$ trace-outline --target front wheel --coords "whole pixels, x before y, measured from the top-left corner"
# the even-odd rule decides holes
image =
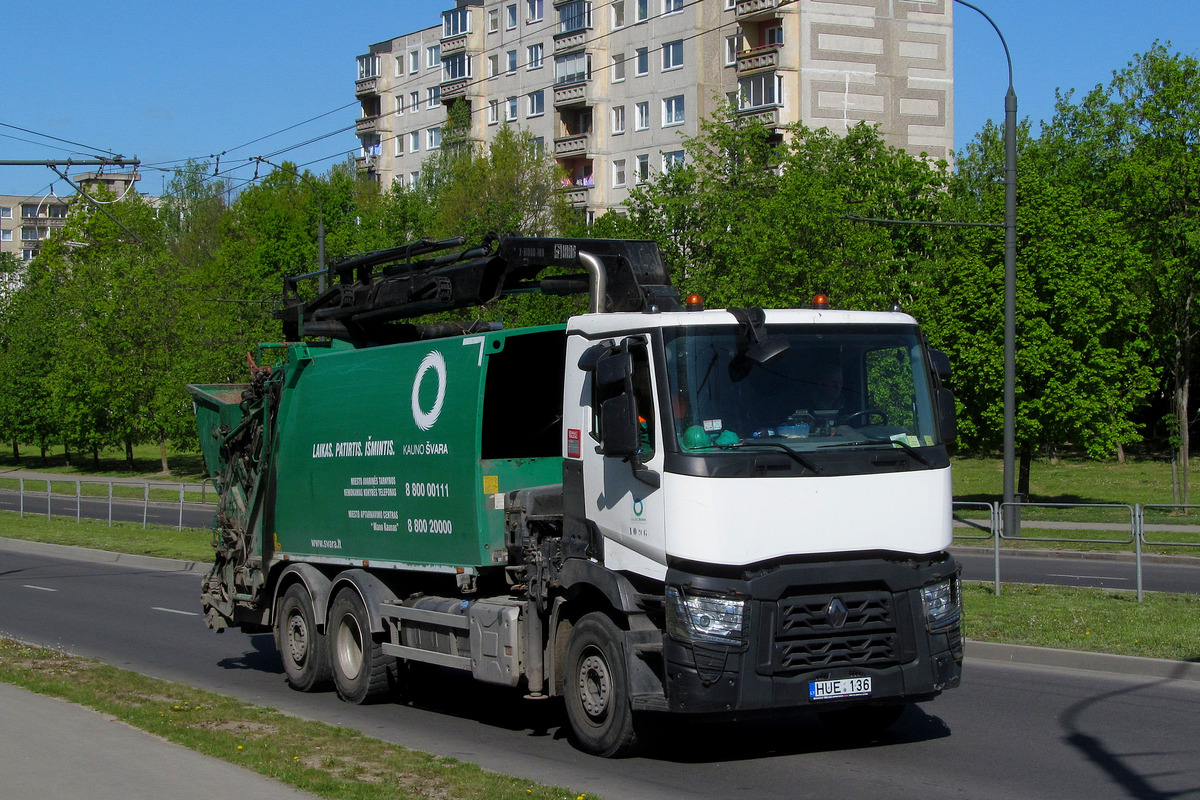
[[[314,612],[311,597],[303,584],[295,583],[284,592],[275,621],[275,633],[277,645],[280,651],[288,684],[296,690],[307,692],[315,691],[326,686],[331,676],[330,667],[324,636],[318,632],[314,619]]]
[[[348,702],[360,704],[386,691],[389,686],[389,666],[393,660],[382,652],[382,646],[372,635],[369,617],[363,602],[354,589],[344,589],[336,596],[330,609],[327,639],[335,686],[340,697]]]
[[[604,757],[614,757],[632,754],[640,745],[634,724],[624,652],[622,631],[603,613],[590,613],[581,618],[572,631],[568,641],[564,666],[566,711],[571,730],[578,746],[587,752]]]

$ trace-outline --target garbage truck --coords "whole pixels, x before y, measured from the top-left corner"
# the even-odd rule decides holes
[[[956,433],[949,360],[930,346],[914,318],[900,311],[839,310],[820,297],[811,309],[705,308],[702,298],[674,290],[656,245],[649,241],[489,236],[481,246],[426,240],[349,258],[318,272],[288,278],[277,311],[284,341],[260,345],[244,385],[190,385],[207,472],[220,494],[212,530],[216,561],[203,583],[202,606],[209,628],[274,633],[289,685],[304,692],[332,687],[351,704],[378,698],[437,666],[538,698],[561,698],[570,735],[580,749],[602,756],[629,755],[645,743],[647,726],[670,715],[702,720],[811,712],[844,732],[878,733],[895,722],[906,707],[959,685],[962,659],[960,569],[951,555],[951,470],[947,450]],[[560,324],[508,329],[497,323],[456,320],[505,296],[533,292],[588,295],[587,310]]]

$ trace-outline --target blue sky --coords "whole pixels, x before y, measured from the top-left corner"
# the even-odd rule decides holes
[[[195,3],[178,0],[57,0],[52,13],[20,14],[0,28],[0,82],[6,89],[0,122],[144,160],[142,192],[160,193],[168,167],[187,158],[207,158],[226,150],[222,168],[237,159],[268,155],[352,125],[358,109],[354,99],[355,58],[372,43],[439,23],[439,11],[452,7],[452,0],[334,3],[311,0]],[[1055,88],[1091,89],[1159,39],[1172,41],[1173,50],[1200,57],[1200,3],[1186,0],[972,0],[995,20],[1011,48],[1020,116],[1039,121],[1052,116]],[[962,148],[989,118],[1001,120],[1007,79],[1002,48],[994,31],[977,12],[955,4],[955,147]],[[81,147],[0,126],[0,160],[82,157]],[[58,195],[72,191],[45,167],[0,167],[0,194],[45,195],[53,182]],[[278,155],[320,172],[357,146],[352,129]],[[298,127],[252,144],[246,143],[294,125]],[[252,166],[236,174],[250,179]]]

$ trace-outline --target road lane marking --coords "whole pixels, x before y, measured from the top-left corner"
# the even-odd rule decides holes
[[[187,611],[167,608],[159,607],[152,607],[152,610],[182,615],[193,616],[199,616],[198,612]]]
[[[52,588],[27,584],[23,586],[26,588],[43,591],[50,592],[56,592],[59,590]]]
[[[1084,575],[1058,574],[1050,573],[1049,572],[1048,577],[1057,577],[1079,579],[1108,580],[1121,581],[1129,581],[1130,579],[1126,577],[1106,576]]]

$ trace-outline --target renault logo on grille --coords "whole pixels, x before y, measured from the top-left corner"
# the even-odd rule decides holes
[[[841,629],[845,624],[848,617],[848,610],[842,601],[838,598],[833,598],[825,609],[825,613],[828,621],[835,629]]]

